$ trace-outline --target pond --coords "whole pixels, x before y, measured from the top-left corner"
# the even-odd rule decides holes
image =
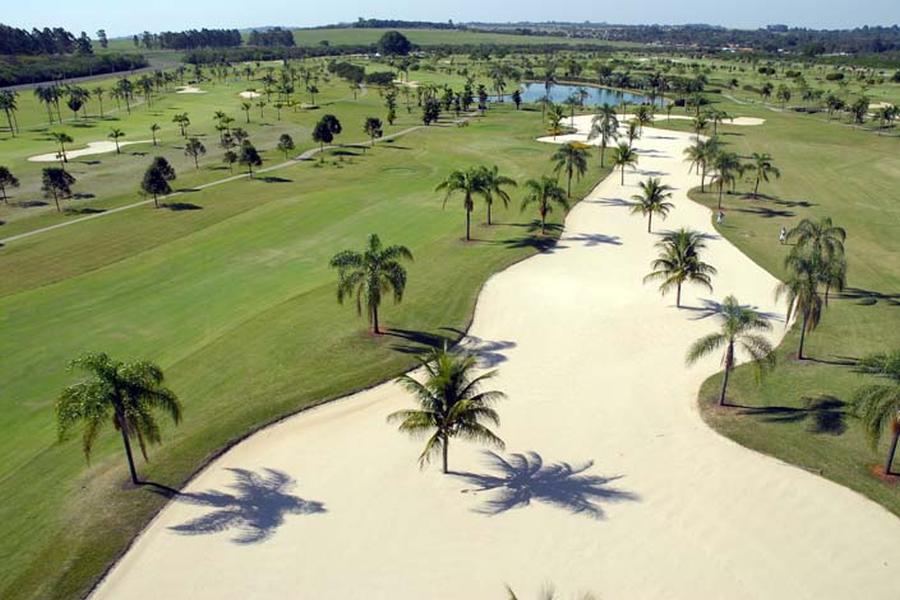
[[[549,96],[553,102],[559,104],[563,103],[580,89],[585,90],[588,94],[583,101],[586,106],[598,106],[606,103],[616,106],[624,102],[635,104],[651,103],[651,98],[641,95],[608,88],[585,86],[579,86],[564,84],[554,84],[550,90]],[[529,83],[521,85],[521,92],[524,103],[539,103],[546,94],[545,86],[541,83]],[[653,103],[658,106],[663,106],[663,99],[657,98]]]

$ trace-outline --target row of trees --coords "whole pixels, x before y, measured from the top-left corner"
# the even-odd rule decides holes
[[[84,31],[77,37],[70,32],[60,27],[27,30],[0,24],[0,55],[53,55],[78,53],[83,54],[92,54],[91,40]]]

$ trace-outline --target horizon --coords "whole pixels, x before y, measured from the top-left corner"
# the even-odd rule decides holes
[[[359,17],[392,20],[514,25],[528,23],[581,24],[586,23],[628,26],[643,25],[675,26],[706,25],[738,30],[755,30],[771,25],[817,30],[845,30],[863,27],[892,27],[900,25],[900,9],[893,0],[872,0],[863,15],[848,5],[823,7],[814,0],[802,0],[788,4],[776,0],[752,0],[740,3],[711,0],[691,0],[691,7],[653,0],[638,6],[626,6],[613,13],[601,11],[586,0],[574,0],[561,13],[549,14],[545,6],[534,2],[516,6],[517,20],[508,20],[509,12],[504,6],[486,6],[472,0],[463,0],[452,8],[435,11],[415,4],[408,0],[391,0],[390,5],[375,10],[364,2],[353,0],[327,6],[304,7],[304,15],[299,8],[285,8],[274,0],[260,0],[251,6],[228,6],[228,17],[222,17],[222,5],[209,0],[198,0],[187,7],[174,0],[160,0],[144,11],[107,0],[88,0],[79,6],[53,6],[22,4],[7,7],[1,23],[22,28],[62,27],[76,34],[84,30],[93,39],[98,29],[104,29],[110,38],[125,38],[142,32],[179,31],[191,29],[258,29],[267,27],[302,28],[319,28],[329,25],[354,23]],[[165,16],[169,14],[180,14],[177,25]]]

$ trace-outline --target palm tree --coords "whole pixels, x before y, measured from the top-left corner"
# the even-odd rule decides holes
[[[487,427],[484,422],[499,426],[499,414],[490,406],[506,396],[500,391],[481,391],[482,384],[496,375],[496,371],[490,371],[475,377],[477,362],[473,355],[451,353],[445,348],[433,348],[428,355],[419,359],[425,374],[425,382],[420,382],[408,375],[401,376],[397,381],[415,396],[421,408],[396,411],[387,417],[389,422],[399,422],[399,431],[416,436],[429,436],[419,459],[420,467],[424,467],[439,451],[442,457],[442,473],[448,473],[448,454],[450,438],[459,437],[488,444],[502,450],[505,443]]]
[[[174,393],[163,386],[164,378],[162,370],[154,364],[146,361],[124,362],[114,360],[103,353],[88,353],[74,360],[69,368],[86,370],[92,377],[64,389],[56,404],[56,417],[60,438],[63,439],[77,422],[84,422],[82,445],[85,456],[89,458],[95,442],[105,422],[111,418],[113,426],[121,433],[132,481],[139,484],[131,447],[131,440],[136,438],[143,456],[147,460],[146,443],[157,444],[161,442],[160,428],[153,414],[154,410],[164,410],[177,425],[181,420],[182,409],[179,401]]]
[[[900,440],[900,349],[891,352],[870,355],[861,359],[858,365],[859,372],[872,375],[888,382],[886,383],[872,383],[858,388],[852,396],[856,414],[860,417],[872,448],[876,449],[885,428],[889,427],[891,431],[891,439],[883,471],[887,475],[892,474],[891,468]]]
[[[755,173],[755,182],[753,194],[753,198],[758,198],[758,189],[761,181],[768,182],[771,174],[778,179],[781,174],[779,169],[775,167],[771,156],[767,153],[758,153],[754,152],[751,156],[751,163],[747,168]]]
[[[568,210],[568,205],[567,196],[564,190],[558,185],[556,180],[547,176],[542,176],[539,180],[535,179],[531,179],[525,182],[526,194],[523,200],[521,208],[523,210],[531,204],[537,204],[541,222],[541,233],[543,236],[546,232],[546,216],[552,212],[552,205],[555,203]]]
[[[592,122],[591,130],[588,136],[588,141],[600,137],[601,169],[604,165],[605,151],[610,141],[615,141],[618,137],[618,121],[614,107],[605,102],[600,108],[598,114],[593,117]]]
[[[798,314],[802,318],[798,356],[799,360],[804,360],[804,347],[806,334],[816,328],[822,315],[823,300],[819,293],[818,286],[820,279],[820,256],[805,254],[796,254],[789,257],[789,266],[791,270],[789,277],[776,288],[776,300],[785,295],[788,303],[786,319],[786,325],[790,323],[793,316]]]
[[[701,176],[701,192],[705,192],[705,182],[708,169],[715,159],[720,150],[718,139],[714,137],[706,140],[702,140],[698,139],[695,144],[684,149],[685,160],[690,162],[689,173],[695,169]]]
[[[736,346],[744,350],[751,358],[757,370],[757,375],[761,377],[767,370],[773,368],[776,360],[771,343],[762,335],[757,332],[771,331],[771,325],[767,317],[745,306],[741,306],[733,295],[728,295],[718,309],[717,313],[721,327],[719,331],[700,338],[689,349],[687,355],[687,365],[692,364],[703,357],[725,346],[725,353],[723,357],[724,374],[719,400],[719,406],[726,406],[726,393],[730,373],[735,363],[735,352]]]
[[[152,136],[153,144],[155,146],[158,146],[157,133],[161,128],[157,123],[153,123],[150,127],[151,132]]]
[[[461,192],[464,197],[464,208],[466,212],[466,241],[470,241],[470,226],[471,214],[474,208],[474,195],[488,196],[482,169],[476,167],[472,167],[464,171],[458,169],[450,173],[446,179],[437,186],[435,191],[445,190],[446,192],[443,203],[444,208],[452,193]]]
[[[8,204],[7,188],[18,188],[20,184],[19,180],[6,166],[0,166],[0,193],[5,204]]]
[[[786,262],[789,266],[795,256],[805,253],[817,257],[819,270],[818,276],[820,283],[825,286],[824,299],[825,305],[828,305],[829,293],[832,288],[842,291],[846,283],[846,262],[844,244],[847,234],[844,228],[834,225],[830,217],[822,217],[818,221],[806,218],[788,232],[786,239],[796,243]]]
[[[182,137],[187,137],[187,128],[190,124],[188,113],[182,113],[174,115],[172,121],[179,126]]]
[[[628,121],[626,129],[626,134],[628,141],[629,146],[633,146],[634,140],[640,137],[640,124],[636,119],[632,119]]]
[[[50,137],[59,145],[59,155],[64,163],[68,163],[65,144],[73,143],[73,138],[64,132],[50,132]]]
[[[562,124],[565,117],[564,110],[560,105],[554,104],[551,103],[547,115],[547,119],[549,123],[548,130],[550,132],[554,139],[564,131]]]
[[[495,198],[499,199],[503,203],[504,207],[508,207],[510,199],[509,193],[504,189],[504,186],[516,187],[516,181],[509,177],[500,174],[498,168],[495,164],[492,168],[482,167],[482,174],[484,191],[482,192],[487,206],[487,224],[491,226],[492,205]]]
[[[700,253],[705,247],[703,234],[697,231],[682,228],[676,231],[667,232],[656,245],[660,250],[660,256],[650,264],[654,271],[644,277],[644,282],[655,280],[663,280],[658,289],[664,295],[674,287],[676,288],[676,306],[680,308],[681,291],[683,283],[690,282],[700,284],[712,292],[711,276],[717,272],[714,267],[700,260]]]
[[[92,92],[94,97],[98,100],[100,114],[101,120],[104,116],[103,105],[103,97],[106,92],[105,88],[99,86],[94,88]]]
[[[401,302],[405,288],[407,277],[406,269],[400,264],[400,260],[413,260],[412,254],[406,246],[395,245],[384,248],[377,234],[370,234],[365,252],[345,250],[335,255],[330,262],[330,266],[338,270],[339,278],[337,290],[338,302],[342,304],[345,298],[355,296],[358,314],[362,314],[364,304],[375,335],[380,334],[378,311],[383,295],[392,291],[395,303]]]
[[[635,119],[639,126],[638,138],[643,132],[643,127],[651,125],[654,119],[654,110],[652,105],[646,104],[642,104],[637,107],[635,115]]]
[[[626,165],[634,169],[638,161],[638,154],[630,145],[624,142],[620,142],[613,150],[613,166],[621,168],[621,185],[624,185],[624,174]]]
[[[733,186],[743,170],[743,166],[738,155],[731,152],[717,152],[713,159],[712,166],[715,172],[710,182],[718,186],[718,209],[722,209],[722,199],[724,190],[726,185]]]
[[[587,170],[587,160],[589,155],[588,146],[575,142],[569,142],[564,144],[551,156],[551,160],[555,162],[554,173],[558,173],[564,169],[567,176],[567,197],[571,198],[571,182],[574,174],[579,178],[584,175]]]
[[[114,141],[116,149],[116,153],[120,155],[120,150],[119,139],[126,135],[123,131],[117,128],[112,128],[107,136]]]
[[[17,104],[18,92],[10,90],[0,90],[0,110],[3,110],[6,116],[11,137],[15,137],[17,130],[17,125],[15,115],[17,108]]]
[[[640,214],[648,217],[647,228],[647,232],[650,233],[652,226],[652,217],[655,212],[664,220],[674,205],[666,200],[671,197],[673,188],[665,184],[662,184],[660,179],[653,177],[639,183],[642,194],[633,195],[632,198],[636,203],[631,207],[631,214]]]
[[[538,597],[538,600],[559,600],[557,594],[552,586],[548,586],[543,589]],[[511,587],[507,584],[506,588],[507,594],[507,600],[519,600],[519,597]],[[596,597],[590,593],[583,593],[578,596],[577,600],[596,600]]]

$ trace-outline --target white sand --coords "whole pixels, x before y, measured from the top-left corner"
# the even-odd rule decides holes
[[[728,125],[747,126],[757,126],[765,123],[765,119],[754,117],[734,117],[723,122]],[[672,115],[671,117],[667,117],[665,113],[656,113],[654,116],[654,120],[663,122],[670,118],[674,120],[693,120],[693,117],[684,115]],[[633,115],[627,115],[623,122],[627,122],[628,119],[633,118]]]
[[[79,149],[66,151],[66,155],[69,160],[85,156],[113,152],[117,149],[114,141],[97,141],[88,143],[87,147]],[[55,162],[59,161],[59,156],[58,152],[51,153],[33,156],[27,159],[31,162]],[[119,147],[122,148],[129,145],[152,143],[152,140],[139,140],[137,141],[119,141]]]
[[[204,94],[208,92],[194,86],[183,86],[176,91],[177,94]]]
[[[244,91],[239,93],[239,97],[246,99],[254,99],[260,97],[261,95],[260,93],[253,91]]]
[[[697,310],[678,310],[641,279],[656,251],[643,219],[630,215],[620,202],[635,193],[638,180],[655,171],[676,188],[675,209],[661,228],[690,226],[715,235],[708,211],[686,199],[687,189],[699,183],[681,159],[690,134],[648,128],[636,145],[641,152],[640,172],[627,174],[624,189],[615,173],[570,213],[559,248],[523,262],[490,279],[481,293],[471,331],[501,374],[493,383],[510,397],[499,407],[508,453],[539,452],[545,468],[537,474],[520,473],[516,486],[478,492],[473,481],[415,468],[422,442],[406,438],[384,422],[387,413],[413,403],[393,382],[291,418],[249,438],[219,458],[187,487],[190,493],[216,490],[242,499],[206,496],[207,505],[175,501],[163,510],[94,594],[101,599],[247,598],[486,599],[504,597],[503,583],[512,584],[523,597],[534,597],[543,583],[554,582],[563,597],[589,589],[608,599],[897,599],[900,521],[877,504],[827,480],[746,449],[714,433],[701,421],[695,399],[701,382],[720,367],[718,356],[686,369],[683,356],[690,342],[716,327]],[[688,286],[683,301],[690,307],[731,294],[766,311],[783,312],[771,299],[775,280],[726,241],[711,239],[707,259],[719,269],[714,295]],[[296,487],[277,490],[258,481],[249,494],[234,489],[235,469],[282,471],[297,481]],[[451,448],[451,469],[498,476],[478,447],[457,441]],[[531,497],[531,503],[487,516],[492,501],[503,504],[503,491]],[[169,529],[201,517],[207,532],[187,535]],[[595,461],[584,473],[567,475],[567,467],[547,467],[563,461],[575,467]],[[269,537],[254,543],[235,543],[241,537],[258,538],[264,531]],[[781,223],[772,221],[772,244]],[[578,117],[583,132],[591,117]],[[607,484],[589,477],[612,477]]]

